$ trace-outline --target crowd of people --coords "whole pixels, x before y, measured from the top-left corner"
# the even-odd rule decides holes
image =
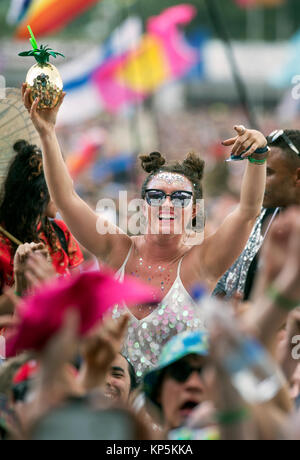
[[[221,142],[229,157],[240,160],[235,166],[245,165],[239,200],[230,214],[211,225],[196,206],[203,201],[204,162],[195,152],[169,163],[159,151],[140,156],[141,167],[147,175],[136,195],[141,201],[140,233],[126,234],[103,215],[95,213],[77,194],[62,155],[55,128],[57,114],[65,96],[55,109],[38,110],[38,99],[32,102],[29,89],[22,85],[23,102],[40,137],[42,150],[21,139],[14,145],[15,155],[6,178],[0,210],[0,329],[0,439],[203,440],[300,439],[300,130],[278,130],[267,136],[258,131],[236,124],[232,137]],[[99,264],[100,268],[83,262],[87,250]],[[55,219],[58,211],[62,219]]]

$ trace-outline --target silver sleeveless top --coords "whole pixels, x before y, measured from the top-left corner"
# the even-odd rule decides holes
[[[139,379],[146,372],[155,366],[160,355],[163,347],[174,335],[187,330],[205,330],[203,316],[203,312],[200,306],[195,303],[184,287],[180,277],[180,271],[183,258],[179,261],[176,280],[167,294],[155,310],[150,313],[146,318],[139,320],[134,316],[126,306],[115,306],[113,313],[113,319],[119,318],[123,314],[129,312],[130,318],[128,332],[122,352],[130,361],[133,365]],[[122,282],[124,278],[125,269],[131,253],[132,246],[122,266],[116,274],[116,278]]]
[[[254,227],[244,250],[240,256],[230,268],[222,277],[219,281],[212,295],[217,295],[220,293],[226,293],[226,298],[230,298],[237,292],[244,294],[244,292],[249,269],[252,262],[261,248],[270,228],[280,209],[281,208],[276,208],[271,219],[264,235],[262,235],[262,225],[267,209],[263,208],[260,215],[257,219]]]

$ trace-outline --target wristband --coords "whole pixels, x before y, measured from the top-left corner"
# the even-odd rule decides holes
[[[250,163],[255,164],[262,165],[266,163],[267,159],[267,158],[262,159],[260,160],[250,157],[249,156],[248,160]]]
[[[16,291],[14,291],[15,296],[20,297],[21,299],[22,295]]]
[[[270,285],[267,290],[266,292],[269,299],[273,301],[276,305],[285,310],[290,311],[296,308],[296,307],[300,306],[300,299],[296,301],[288,298],[284,295],[280,293],[278,289],[273,285]]]
[[[238,423],[245,420],[249,418],[249,413],[247,409],[245,408],[241,408],[234,410],[230,411],[226,411],[218,412],[216,415],[217,422],[221,425],[229,425]]]

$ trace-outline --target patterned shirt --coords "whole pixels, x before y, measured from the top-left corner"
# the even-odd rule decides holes
[[[248,272],[251,264],[262,245],[264,238],[262,234],[262,224],[267,210],[263,209],[260,215],[257,219],[244,251],[231,267],[218,282],[213,294],[215,296],[219,294],[226,294],[226,298],[230,298],[237,292],[244,293]]]

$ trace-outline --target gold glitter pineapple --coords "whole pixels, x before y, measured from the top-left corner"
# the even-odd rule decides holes
[[[50,56],[55,58],[59,55],[64,57],[61,53],[55,52],[46,46],[41,45],[38,49],[37,43],[30,27],[28,27],[31,37],[30,41],[33,48],[32,50],[20,53],[19,56],[26,57],[33,57],[36,59],[37,63],[30,68],[27,74],[26,79],[27,87],[31,89],[31,97],[32,101],[38,97],[40,98],[39,107],[41,109],[50,109],[55,107],[59,101],[63,88],[63,83],[60,75],[57,69],[54,65],[49,63]]]

